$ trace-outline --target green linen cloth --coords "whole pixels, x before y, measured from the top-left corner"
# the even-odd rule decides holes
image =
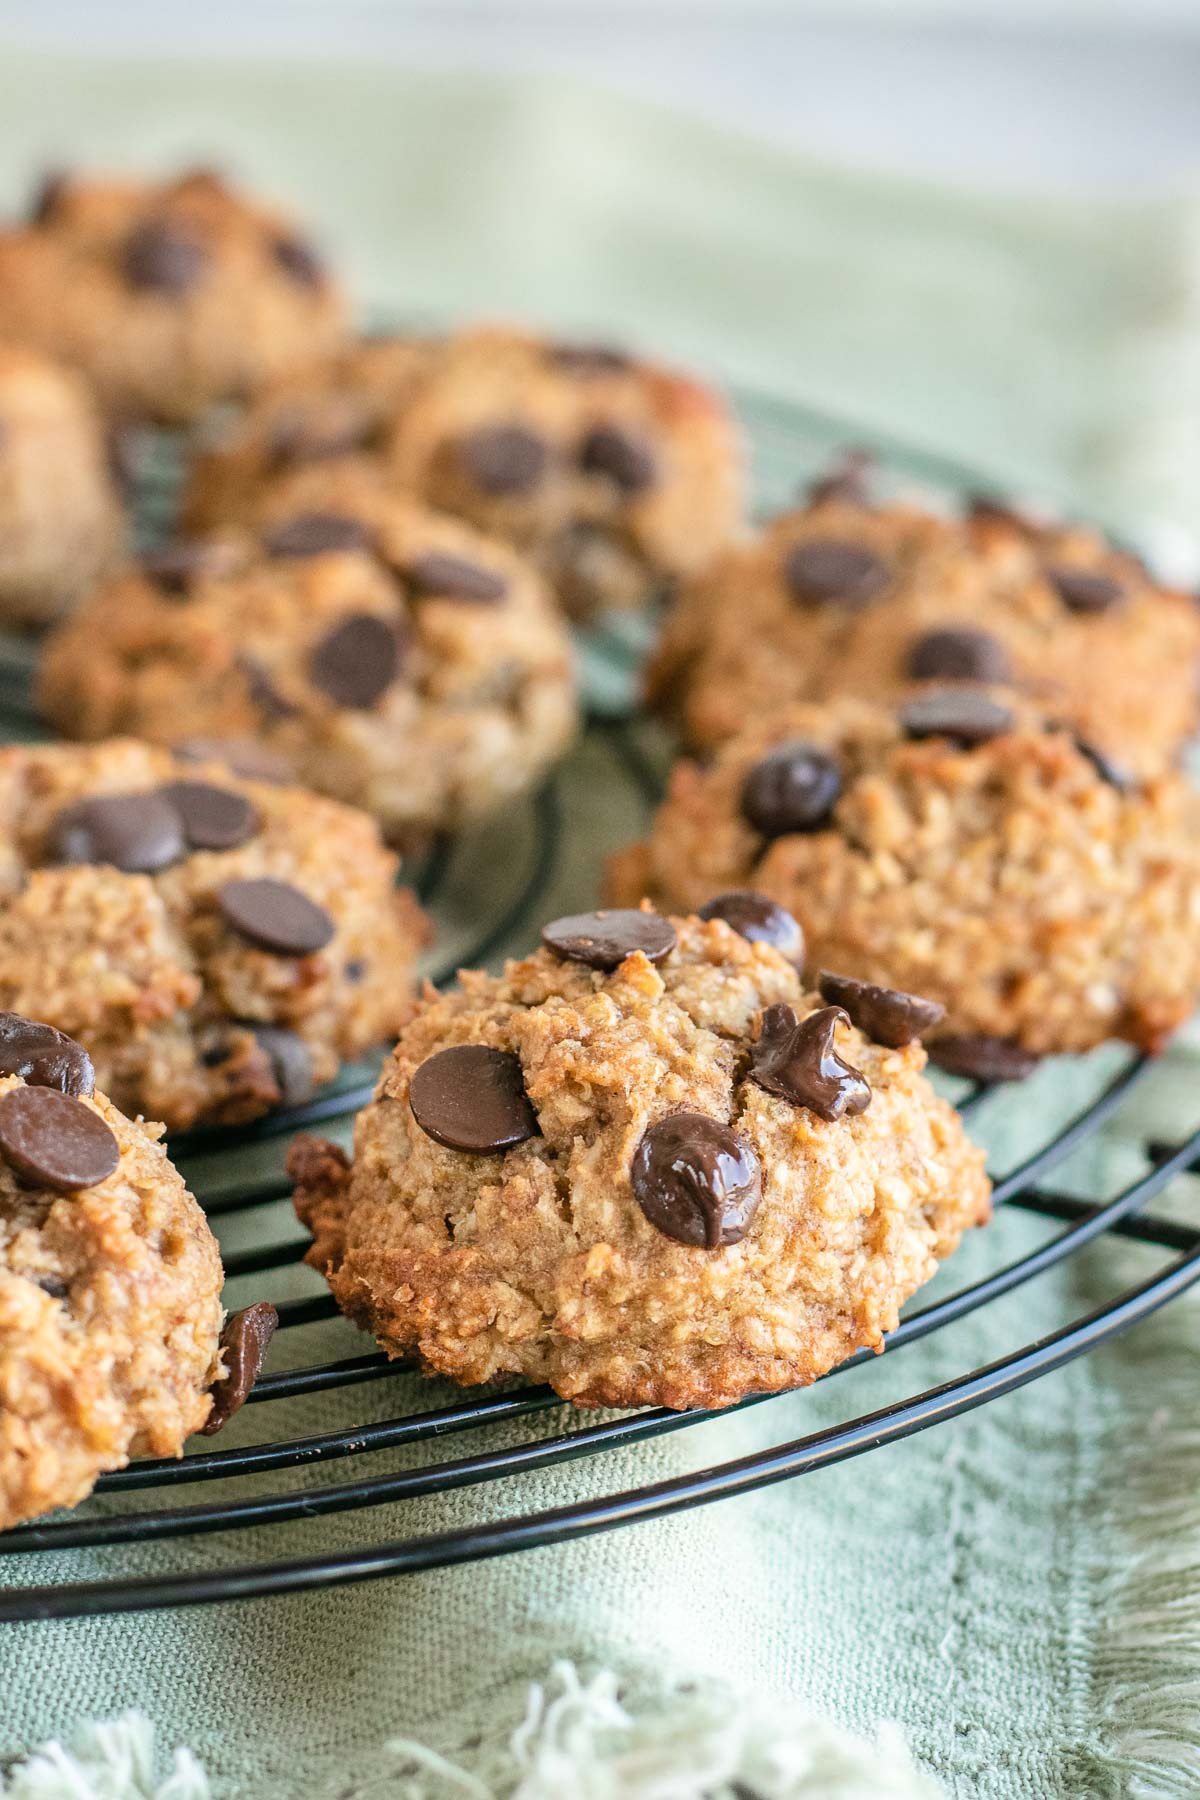
[[[135,1706],[203,1761],[218,1793],[287,1796],[404,1792],[384,1743],[403,1736],[470,1763],[521,1715],[526,1687],[560,1658],[618,1672],[629,1705],[651,1707],[681,1681],[712,1682],[870,1732],[890,1718],[950,1793],[1008,1800],[1200,1792],[1196,1720],[1196,1307],[1186,1299],[1125,1342],[940,1428],[805,1479],[737,1500],[517,1557],[320,1593],[203,1609],[7,1628],[0,1632],[0,1758]],[[1188,284],[1161,222],[988,203],[835,176],[655,112],[545,83],[508,87],[385,71],[81,65],[11,56],[0,67],[0,168],[14,197],[36,163],[217,157],[314,211],[376,305],[416,316],[519,311],[661,343],[720,369],[791,389],[1019,480],[1048,483],[1129,517],[1183,517],[1191,464],[1147,494],[1145,473],[1177,424],[1181,398],[1150,378],[1163,345],[1139,330],[1153,292],[1183,299],[1155,328],[1184,334]],[[643,1485],[793,1438],[942,1382],[1052,1331],[1155,1266],[1151,1250],[1103,1245],[940,1334],[816,1387],[628,1449],[434,1497],[286,1525],[71,1556],[0,1559],[0,1582],[81,1580],[345,1549]],[[590,904],[603,849],[634,834],[642,814],[606,731],[593,731],[565,767],[559,789],[569,840],[541,909],[545,915]],[[1082,1194],[1107,1192],[1140,1169],[1139,1134],[1177,1137],[1197,1119],[1195,1049],[1185,1043],[1132,1107],[1057,1178]],[[317,1432],[445,1403],[449,1391],[403,1373],[369,1386],[245,1411],[221,1441]],[[1040,1136],[1044,1111],[1086,1097],[1118,1052],[1044,1069],[1029,1089],[991,1103],[979,1125],[1002,1167]],[[267,1491],[312,1490],[571,1428],[565,1409],[476,1437],[269,1476]],[[966,1244],[933,1292],[974,1279],[1045,1240],[1046,1227],[1011,1209]],[[287,1333],[279,1357],[307,1363],[363,1347],[340,1320]],[[468,915],[490,868],[508,873],[522,842],[503,825],[474,852],[473,890],[448,903]],[[228,1221],[227,1251],[295,1233],[284,1206]],[[318,1291],[316,1278],[300,1270],[271,1278],[272,1297]],[[187,1490],[191,1505],[244,1496],[242,1483]],[[160,1492],[93,1502],[98,1511],[155,1505]],[[262,1292],[253,1279],[233,1284],[233,1305]]]

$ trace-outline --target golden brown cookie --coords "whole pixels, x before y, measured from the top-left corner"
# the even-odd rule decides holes
[[[0,1013],[0,1530],[58,1506],[74,1506],[90,1492],[98,1476],[139,1456],[175,1456],[210,1414],[209,1386],[224,1372],[220,1349],[222,1271],[218,1249],[203,1214],[157,1141],[155,1128],[129,1121],[96,1087],[83,1048],[29,1020]]]
[[[485,815],[535,781],[563,750],[576,722],[574,671],[568,635],[534,571],[507,547],[406,499],[389,497],[352,469],[341,467],[320,508],[279,506],[256,540],[198,540],[177,545],[106,586],[47,646],[39,693],[46,715],[67,735],[89,738],[125,730],[160,743],[192,736],[254,738],[284,759],[299,781],[374,813],[391,839],[404,844]]]
[[[676,599],[646,682],[650,702],[676,719],[692,748],[711,748],[781,705],[847,694],[892,701],[915,680],[966,680],[1014,685],[1132,769],[1146,774],[1171,763],[1196,724],[1196,675],[1200,660],[1200,611],[1189,597],[1157,586],[1140,563],[1083,527],[1041,525],[999,508],[978,506],[967,520],[948,520],[902,504],[872,506],[858,485],[835,481],[821,486],[811,504],[777,518],[755,542],[734,547]]]
[[[1156,1050],[1200,998],[1200,800],[1182,777],[1169,773],[1135,785],[1085,741],[1012,695],[953,686],[917,692],[900,709],[849,700],[789,708],[729,739],[708,766],[680,762],[646,841],[612,859],[609,892],[622,903],[644,894],[675,910],[693,909],[728,889],[755,889],[793,912],[806,933],[808,972],[829,969],[933,997],[945,1005],[946,1019],[929,1041],[931,1056],[967,1074],[1019,1074],[1031,1055],[1083,1051],[1113,1036]]]
[[[804,987],[794,966],[766,942],[751,942],[723,921],[667,920],[644,911],[558,920],[544,930],[545,946],[496,977],[464,972],[458,990],[422,1001],[356,1125],[353,1162],[333,1145],[301,1138],[291,1153],[298,1214],[315,1234],[308,1260],[326,1275],[340,1306],[395,1356],[416,1355],[424,1368],[468,1384],[519,1373],[582,1405],[714,1406],[811,1381],[860,1347],[881,1348],[901,1305],[989,1208],[982,1157],[923,1077],[924,1054],[914,1038],[893,1049],[870,1039]]]
[[[394,886],[397,866],[369,817],[295,787],[242,778],[203,747],[198,763],[129,739],[84,748],[13,746],[0,750],[0,1005],[43,1020],[82,1040],[95,1062],[99,1083],[126,1112],[163,1120],[171,1127],[240,1122],[305,1099],[349,1060],[392,1037],[412,1004],[412,963],[426,927],[411,894]]]
[[[344,334],[345,304],[312,246],[286,215],[233,191],[214,173],[199,169],[160,184],[64,174],[44,184],[26,224],[0,237],[0,337],[41,349],[84,371],[111,412],[174,424],[191,422],[216,403],[245,399],[287,371],[311,364],[334,350]]]

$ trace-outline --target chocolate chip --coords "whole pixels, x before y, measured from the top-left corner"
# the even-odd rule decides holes
[[[258,658],[241,651],[235,658],[236,666],[243,676],[251,703],[268,723],[275,723],[296,713],[299,709],[278,691],[266,666]]]
[[[102,1117],[77,1098],[53,1088],[36,1086],[13,1089],[0,1096],[0,1154],[25,1183],[63,1193],[93,1187],[113,1174],[120,1162],[118,1141]]]
[[[783,564],[784,580],[795,598],[807,604],[835,604],[855,608],[865,605],[886,587],[890,579],[889,569],[877,556],[853,541],[828,538],[810,538],[793,545],[787,552]]]
[[[123,256],[124,273],[129,284],[136,289],[178,296],[188,292],[201,279],[209,259],[206,247],[177,222],[167,219],[149,219],[134,229],[126,240]]]
[[[818,505],[833,502],[864,506],[870,502],[869,478],[874,469],[876,460],[872,452],[864,449],[850,449],[843,453],[829,470],[811,483],[807,491],[809,504]]]
[[[309,661],[309,672],[312,683],[336,705],[352,708],[368,708],[395,682],[401,666],[401,646],[395,625],[372,614],[356,614],[345,619],[330,629],[315,646]]]
[[[218,762],[224,764],[230,771],[247,779],[264,781],[274,784],[289,783],[293,778],[293,771],[285,759],[251,739],[227,739],[193,736],[171,747],[175,759],[191,762]]]
[[[628,354],[613,347],[599,344],[559,344],[547,346],[547,356],[555,366],[567,373],[585,378],[625,373],[634,366]]]
[[[59,1300],[67,1298],[70,1292],[70,1287],[68,1282],[62,1278],[52,1274],[35,1274],[26,1277],[51,1298]]]
[[[967,626],[948,626],[929,631],[916,640],[911,649],[908,662],[908,673],[915,680],[935,679],[973,681],[988,684],[1001,684],[1012,680],[1012,664],[1006,647],[989,632]]]
[[[175,808],[181,819],[188,846],[192,849],[222,851],[238,847],[254,835],[259,827],[259,820],[254,808],[244,796],[207,783],[179,781],[165,785],[161,792]]]
[[[351,958],[345,963],[344,973],[347,980],[354,984],[360,983],[366,974],[367,964],[364,958]]]
[[[1035,534],[1040,528],[1038,522],[1011,505],[995,497],[980,493],[967,495],[966,508],[968,520],[973,523],[997,525],[1024,535]]]
[[[27,215],[29,224],[33,226],[43,226],[50,222],[59,209],[70,187],[70,177],[64,170],[50,170],[45,173],[39,182],[32,197]]]
[[[139,565],[144,576],[164,593],[173,597],[185,597],[195,582],[206,577],[217,577],[232,572],[240,559],[231,543],[214,540],[180,538],[144,555]]]
[[[762,942],[772,946],[799,968],[803,965],[805,950],[804,934],[800,925],[791,913],[764,895],[750,890],[736,890],[721,894],[700,909],[699,917],[705,920],[722,919],[749,942]]]
[[[763,1195],[761,1169],[753,1148],[730,1127],[704,1114],[683,1111],[667,1115],[647,1128],[634,1154],[630,1175],[634,1196],[646,1220],[661,1234],[683,1244],[713,1250],[742,1241],[750,1227]]]
[[[984,1034],[959,1034],[935,1038],[927,1047],[931,1061],[948,1073],[983,1082],[996,1082],[1022,1079],[1036,1069],[1039,1059],[1013,1040]]]
[[[1009,708],[983,694],[967,689],[943,689],[922,695],[906,704],[899,713],[900,723],[907,736],[914,739],[946,737],[965,749],[981,744],[1015,728],[1015,717]]]
[[[579,463],[584,472],[607,476],[626,494],[636,494],[652,486],[656,478],[657,466],[653,452],[645,442],[614,426],[599,426],[588,432],[580,447]]]
[[[639,951],[653,963],[661,962],[676,946],[677,934],[669,921],[657,913],[638,909],[612,909],[562,917],[544,925],[541,941],[561,959],[581,962],[597,970],[612,971],[632,953]]]
[[[278,1326],[278,1313],[272,1303],[260,1301],[230,1317],[221,1332],[220,1347],[227,1373],[211,1387],[212,1408],[201,1430],[202,1435],[212,1435],[220,1431],[242,1407],[260,1376],[269,1346]]]
[[[472,1154],[487,1154],[504,1151],[539,1134],[538,1122],[525,1090],[521,1065],[518,1056],[482,1045],[459,1045],[430,1055],[415,1071],[410,1086],[410,1108],[419,1127],[439,1145]]]
[[[51,824],[49,836],[50,859],[65,864],[107,864],[127,873],[155,873],[181,858],[186,850],[183,824],[176,809],[161,793],[150,791],[145,793],[91,797],[63,809]]]
[[[478,603],[493,603],[503,600],[507,592],[506,579],[495,571],[457,555],[435,551],[415,559],[403,567],[402,571],[419,596],[436,597]]]
[[[95,1078],[91,1058],[81,1044],[50,1025],[32,1020],[14,1012],[0,1012],[0,1075],[18,1075],[30,1086],[51,1088],[72,1096],[89,1096],[94,1092]]]
[[[314,1088],[314,1079],[311,1055],[305,1041],[292,1030],[278,1026],[251,1024],[249,1028],[271,1064],[272,1073],[283,1106],[301,1105],[310,1098]]]
[[[1091,740],[1078,733],[1073,733],[1076,746],[1081,754],[1090,762],[1103,781],[1121,793],[1129,793],[1137,784],[1131,772],[1113,759]]]
[[[228,924],[258,948],[278,955],[305,956],[317,952],[330,942],[335,933],[335,925],[327,912],[291,884],[271,878],[258,878],[228,881],[216,894],[217,905]]]
[[[273,257],[279,267],[299,285],[311,289],[319,289],[324,283],[324,266],[311,244],[296,235],[284,234],[274,240],[271,247]]]
[[[945,1015],[945,1006],[913,994],[822,971],[818,983],[821,996],[832,1006],[842,1008],[865,1035],[889,1047],[902,1047],[936,1026]]]
[[[1044,571],[1046,578],[1055,589],[1068,610],[1082,614],[1094,614],[1107,611],[1124,597],[1124,586],[1120,581],[1099,571],[1085,569],[1069,565],[1048,565]]]
[[[833,756],[813,745],[797,740],[780,745],[751,768],[741,791],[741,810],[748,823],[767,838],[819,829],[826,823],[842,791],[841,769]]]
[[[368,410],[350,396],[330,396],[321,403],[282,411],[269,427],[266,452],[273,464],[282,465],[324,460],[348,454],[365,446],[373,435],[373,425]]]
[[[845,1010],[833,1005],[816,1011],[799,1021],[794,1007],[777,1003],[764,1011],[760,1037],[752,1049],[750,1077],[764,1090],[810,1110],[829,1122],[864,1111],[871,1102],[871,1088],[861,1072],[842,1061],[834,1046],[836,1024],[849,1021]]]
[[[459,456],[468,478],[481,492],[498,497],[530,493],[542,481],[549,459],[548,447],[543,439],[523,426],[511,424],[482,428],[462,439],[459,445]]]
[[[359,519],[334,513],[315,512],[298,516],[266,529],[261,542],[269,555],[282,558],[306,558],[324,554],[370,549],[371,533]]]

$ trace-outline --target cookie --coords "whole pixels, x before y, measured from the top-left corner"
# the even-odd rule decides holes
[[[218,1248],[200,1209],[148,1126],[125,1117],[95,1085],[90,1060],[81,1046],[13,1013],[0,1018],[0,1529],[87,1496],[98,1477],[138,1456],[174,1457],[211,1414],[209,1389],[226,1372],[220,1349],[222,1272]]]
[[[375,814],[392,840],[406,844],[487,814],[537,780],[567,745],[576,721],[574,673],[568,636],[534,571],[507,548],[406,498],[390,498],[350,468],[322,486],[319,509],[281,507],[265,519],[258,539],[185,541],[106,586],[47,646],[39,694],[46,715],[67,735],[89,738],[125,731],[162,743],[193,737],[254,739],[288,764],[297,780]]]
[[[742,450],[738,430],[725,403],[698,380],[604,347],[559,342],[514,329],[481,326],[435,344],[402,343],[389,352],[360,351],[322,381],[251,416],[224,454],[202,460],[191,485],[187,516],[202,526],[262,513],[255,485],[284,483],[285,506],[314,492],[312,464],[348,454],[365,455],[384,489],[418,495],[431,505],[517,546],[538,564],[567,612],[577,617],[643,605],[677,579],[699,570],[740,527],[743,504]],[[360,369],[373,353],[388,358],[374,404],[363,404]],[[281,456],[268,447],[287,436],[294,418],[304,419],[296,452]],[[342,426],[348,411],[361,422],[356,442]]]
[[[899,709],[846,699],[787,709],[729,739],[706,766],[680,762],[647,839],[612,859],[609,892],[622,903],[645,895],[682,912],[730,890],[753,889],[792,912],[804,930],[810,976],[823,969],[930,997],[945,1006],[945,1018],[929,1039],[930,1055],[961,1072],[992,1079],[1025,1072],[1040,1054],[1084,1051],[1114,1036],[1153,1052],[1192,1011],[1200,994],[1200,800],[1182,777],[1169,773],[1139,783],[1065,725],[1046,719],[1022,697],[953,685],[917,691]]]
[[[549,1385],[577,1405],[708,1407],[809,1382],[859,1348],[880,1349],[902,1303],[989,1209],[983,1158],[922,1074],[925,1057],[915,1038],[895,1049],[870,1039],[803,984],[793,964],[768,943],[747,939],[723,920],[667,919],[636,911],[552,921],[537,952],[495,976],[466,972],[457,991],[422,1000],[356,1125],[353,1162],[333,1144],[300,1138],[290,1154],[298,1214],[315,1238],[307,1260],[326,1276],[340,1306],[393,1356],[416,1355],[425,1369],[470,1384],[510,1374]]]
[[[812,503],[776,519],[754,542],[734,547],[678,595],[647,678],[648,700],[675,720],[692,749],[709,748],[740,732],[749,721],[783,705],[849,694],[890,702],[915,681],[970,681],[1014,686],[1135,771],[1149,774],[1170,763],[1195,728],[1200,612],[1189,597],[1158,587],[1138,561],[1083,527],[1039,524],[994,507],[977,507],[966,520],[940,519],[909,505],[870,505],[860,480],[822,482]]]
[[[11,746],[0,750],[0,1005],[46,1021],[85,1043],[101,1086],[125,1112],[163,1120],[172,1128],[242,1122],[306,1099],[348,1060],[391,1038],[411,1007],[413,958],[426,930],[412,896],[394,886],[397,866],[368,817],[300,789],[242,777],[218,761],[175,759],[169,751],[127,739],[90,746]]]
[[[85,372],[112,413],[175,424],[190,423],[218,403],[243,400],[278,378],[333,352],[345,333],[345,303],[314,248],[286,215],[230,189],[216,173],[198,169],[159,184],[66,174],[43,185],[26,223],[0,237],[0,337],[46,351]]]
[[[100,419],[84,382],[75,374],[37,353],[0,343],[0,624],[23,628],[47,623],[71,608],[113,563],[125,533],[124,513]]]

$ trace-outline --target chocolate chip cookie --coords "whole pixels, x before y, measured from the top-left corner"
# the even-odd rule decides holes
[[[574,671],[568,635],[535,572],[509,549],[408,499],[389,497],[353,469],[341,468],[322,492],[322,508],[272,508],[257,538],[185,540],[107,586],[48,645],[39,692],[46,715],[68,736],[95,737],[125,730],[160,743],[192,736],[253,739],[286,762],[297,780],[374,813],[391,839],[405,844],[485,815],[535,781],[570,741],[576,718]]]
[[[99,1475],[141,1455],[174,1456],[210,1415],[209,1387],[226,1375],[220,1349],[222,1272],[218,1249],[201,1210],[156,1140],[155,1128],[127,1119],[96,1086],[91,1060],[80,1044],[28,1019],[0,1012],[0,1529],[87,1496]]]
[[[457,991],[422,1000],[356,1126],[353,1162],[332,1144],[300,1138],[290,1154],[298,1213],[315,1235],[308,1261],[325,1274],[341,1307],[395,1356],[417,1355],[425,1369],[469,1384],[518,1373],[582,1405],[721,1406],[753,1393],[806,1384],[859,1348],[879,1349],[902,1304],[990,1206],[982,1156],[922,1075],[925,1058],[913,1029],[874,1039],[858,1027],[869,1016],[807,991],[788,956],[719,918],[670,920],[641,909],[558,919],[545,927],[541,949],[495,976],[466,972]]]
[[[1148,774],[1170,763],[1196,724],[1196,675],[1200,660],[1200,612],[1190,598],[1157,585],[1138,561],[1082,527],[1038,523],[999,507],[976,505],[965,520],[943,519],[906,505],[872,505],[861,480],[843,478],[820,483],[810,504],[776,519],[755,542],[734,547],[678,595],[648,677],[648,699],[675,719],[691,748],[707,748],[723,741],[770,708],[842,694],[892,701],[916,680],[1013,685],[1135,771]]]
[[[160,184],[66,174],[49,179],[36,195],[28,222],[0,238],[0,337],[47,351],[86,373],[111,412],[174,424],[191,422],[216,403],[242,400],[277,378],[333,352],[344,334],[345,307],[317,252],[287,216],[234,191],[214,172],[197,169]]]
[[[396,864],[367,816],[297,788],[240,776],[201,747],[199,762],[127,739],[87,748],[12,746],[0,750],[0,1005],[45,1021],[85,1043],[101,1086],[124,1111],[163,1120],[172,1128],[243,1121],[307,1099],[341,1064],[393,1036],[412,1003],[412,962],[426,926],[410,894],[395,887]]]
[[[898,709],[849,700],[789,708],[727,740],[707,767],[681,761],[647,839],[612,859],[609,891],[622,902],[644,895],[682,912],[730,890],[751,889],[794,913],[804,931],[810,976],[823,969],[928,996],[944,1005],[945,1017],[928,1038],[931,1057],[958,1072],[993,1079],[1025,1073],[1040,1054],[1083,1051],[1113,1036],[1156,1051],[1200,999],[1200,800],[1182,777],[1169,772],[1140,783],[1059,719],[1047,720],[1021,696],[952,685],[918,690]]]

